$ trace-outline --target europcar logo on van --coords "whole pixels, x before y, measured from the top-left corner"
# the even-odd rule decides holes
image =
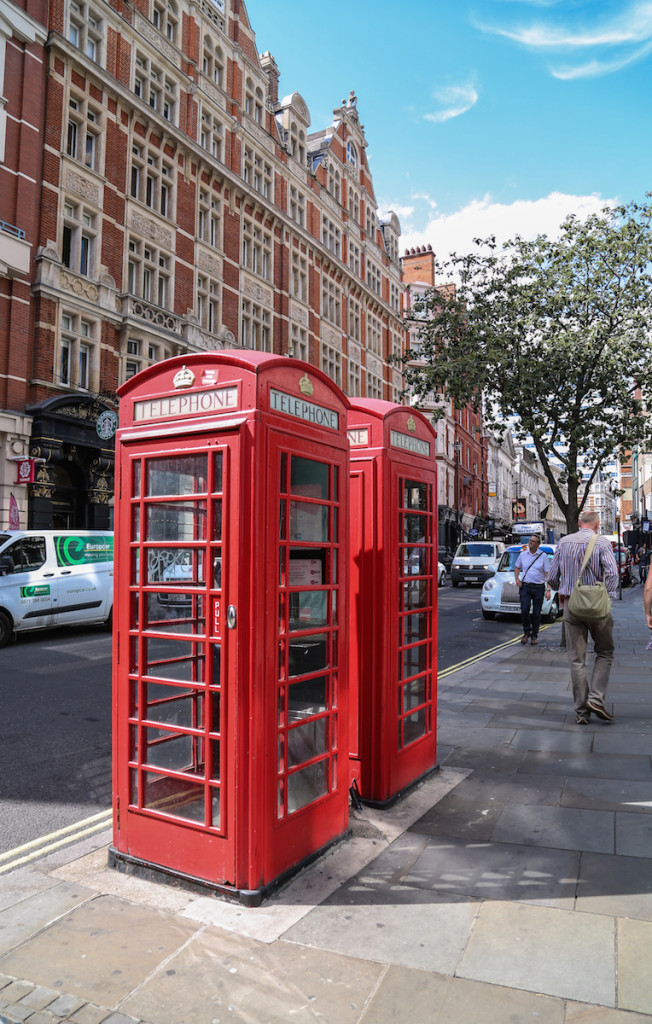
[[[81,536],[59,536],[54,539],[57,562],[58,566],[73,566],[92,563],[113,561],[113,537],[109,536],[95,537]]]
[[[43,584],[41,585],[24,586],[20,588],[20,594],[21,598],[28,598],[46,596],[50,595],[50,585]]]

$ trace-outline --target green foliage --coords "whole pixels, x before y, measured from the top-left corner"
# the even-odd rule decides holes
[[[463,256],[454,255],[439,267],[456,285],[429,290],[414,308],[419,321],[418,349],[403,356],[406,391],[429,405],[443,391],[459,408],[469,403],[483,408],[487,428],[498,428],[508,418],[515,418],[517,438],[530,435],[569,529],[574,529],[593,477],[613,455],[638,445],[649,449],[652,438],[646,407],[652,409],[652,236],[650,230],[652,206],[632,203],[595,214],[582,222],[572,215],[562,224],[558,240],[542,235],[531,241],[517,237],[498,248],[494,239],[476,240],[476,252]],[[563,466],[561,491],[549,465],[558,460]],[[581,488],[582,467],[590,469],[590,477]]]

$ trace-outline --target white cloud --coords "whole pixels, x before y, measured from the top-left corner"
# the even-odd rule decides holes
[[[580,63],[549,67],[551,74],[561,79],[599,76],[615,72],[648,53],[652,47],[652,2],[647,0],[630,3],[615,16],[597,17],[577,25],[571,22],[568,15],[563,19],[555,11],[545,19],[527,25],[509,26],[476,22],[476,27],[482,31],[502,36],[528,48],[542,52],[576,53],[589,50],[595,51],[590,60]]]
[[[432,96],[441,109],[423,115],[424,119],[436,123],[441,123],[461,115],[473,107],[479,98],[476,90],[472,84],[466,84],[455,86],[449,86],[437,89]]]
[[[542,233],[552,238],[558,235],[560,225],[570,213],[582,218],[600,212],[606,205],[614,205],[615,200],[606,200],[598,195],[580,196],[555,192],[536,200],[517,200],[510,204],[495,202],[489,194],[450,214],[434,214],[427,206],[416,206],[412,216],[401,220],[401,251],[430,244],[439,258],[444,260],[451,251],[463,254],[474,250],[473,239],[495,235],[498,244],[519,235],[529,240]],[[396,209],[391,203],[389,208]]]

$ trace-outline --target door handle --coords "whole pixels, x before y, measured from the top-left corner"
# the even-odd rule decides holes
[[[63,570],[61,573],[61,575],[69,575],[71,574],[71,570]]]
[[[228,629],[233,630],[236,628],[237,622],[237,613],[235,605],[229,605],[227,609],[226,621]]]

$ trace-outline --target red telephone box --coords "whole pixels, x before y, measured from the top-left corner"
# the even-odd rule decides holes
[[[348,450],[345,396],[320,370],[296,360],[246,351],[222,351],[172,358],[133,377],[120,390],[121,426],[117,436],[115,620],[114,627],[114,834],[111,862],[124,870],[165,874],[203,884],[255,906],[275,883],[343,834],[348,825],[348,682],[342,635],[348,619]]]
[[[350,680],[350,723],[351,778],[356,780],[363,801],[384,807],[436,766],[437,590],[437,484],[435,454],[436,434],[424,416],[408,408],[380,400],[352,399],[347,421],[351,453]]]

